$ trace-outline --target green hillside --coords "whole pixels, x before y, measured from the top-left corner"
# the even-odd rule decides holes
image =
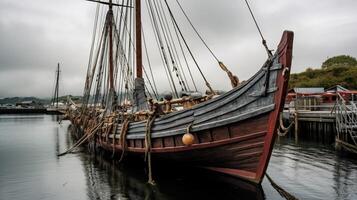
[[[44,105],[50,104],[51,102],[51,98],[42,98],[42,99],[35,97],[10,97],[6,98],[0,99],[0,105],[3,104],[11,104],[16,105],[14,104],[19,103],[25,101],[33,101],[38,102]],[[81,101],[81,97],[79,96],[75,96],[69,95],[73,101],[79,102]],[[67,100],[67,96],[63,96],[59,97],[59,102],[66,102]]]
[[[354,57],[343,55],[339,56],[336,56],[328,59],[322,64],[321,69],[316,69],[308,68],[303,72],[295,74],[291,74],[289,84],[289,88],[300,87],[321,87],[328,88],[336,85],[340,85],[346,88],[351,89],[357,89],[357,61]]]

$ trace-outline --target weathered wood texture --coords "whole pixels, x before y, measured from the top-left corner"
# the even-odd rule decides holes
[[[257,73],[245,83],[230,91],[218,97],[197,105],[189,109],[172,113],[156,119],[151,129],[152,153],[154,159],[165,159],[187,164],[204,167],[213,170],[245,179],[257,183],[261,182],[268,164],[273,146],[276,129],[278,125],[278,116],[284,105],[291,63],[292,54],[293,32],[285,31],[277,51],[273,57],[265,63]],[[145,139],[146,121],[130,123],[126,138],[128,154],[145,154]],[[100,146],[109,151],[121,152],[122,148],[119,141],[121,128],[119,125],[116,134],[104,135],[97,140]],[[194,144],[190,146],[183,145],[181,139],[189,124],[193,124],[191,130],[195,137]]]

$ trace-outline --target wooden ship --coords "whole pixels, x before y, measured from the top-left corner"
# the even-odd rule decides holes
[[[110,2],[98,2],[96,21],[99,7],[104,4],[109,7],[101,30],[94,28],[94,34],[99,33],[97,41],[93,41],[86,79],[82,106],[71,105],[67,112],[67,116],[78,130],[78,141],[68,152],[83,144],[98,148],[114,155],[121,161],[129,157],[145,159],[148,164],[149,181],[152,181],[151,168],[152,163],[164,161],[204,168],[259,184],[264,177],[272,151],[279,121],[278,117],[283,108],[288,84],[292,57],[293,39],[293,32],[285,30],[274,54],[267,48],[264,38],[263,42],[268,54],[268,59],[253,77],[239,84],[238,78],[210,51],[217,61],[219,66],[226,72],[233,87],[230,91],[220,94],[214,90],[205,77],[190,49],[167,1],[145,1],[147,6],[164,66],[168,66],[168,79],[173,92],[160,99],[153,83],[155,79],[150,77],[149,69],[150,63],[143,64],[143,52],[148,55],[142,46],[145,42],[141,21],[141,0],[127,1],[123,4]],[[208,89],[205,95],[197,95],[198,90],[189,90],[187,81],[182,75],[184,70],[180,71],[177,52],[174,44],[184,50],[181,56],[186,54],[200,73]],[[206,47],[209,48],[190,21],[192,26]],[[172,29],[171,36],[168,31],[170,26]],[[176,91],[181,86],[181,92]],[[172,81],[176,77],[178,81]],[[158,24],[162,23],[161,29]],[[166,39],[168,44],[164,45]]]

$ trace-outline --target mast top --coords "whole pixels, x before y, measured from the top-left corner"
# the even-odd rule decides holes
[[[112,6],[125,7],[130,8],[134,8],[131,6],[125,5],[113,3],[112,0],[109,0],[109,2],[105,2],[96,0],[87,0],[85,1],[96,2],[102,4],[109,5],[109,8],[112,8]]]

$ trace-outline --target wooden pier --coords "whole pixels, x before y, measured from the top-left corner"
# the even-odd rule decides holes
[[[340,94],[336,99],[336,103],[323,105],[316,103],[311,99],[307,98],[302,102],[297,102],[293,107],[285,106],[285,110],[283,112],[283,117],[285,124],[290,123],[294,123],[294,129],[289,131],[289,137],[293,137],[297,143],[301,139],[327,144],[331,144],[335,143],[337,149],[343,149],[357,154],[357,105],[352,101],[346,102]]]
[[[327,144],[333,143],[335,141],[336,129],[336,123],[335,114],[330,111],[320,111],[298,110],[290,111],[286,109],[283,114],[285,122],[295,123],[294,129],[289,132],[290,137],[294,137],[296,142],[302,139],[310,140]]]
[[[43,114],[56,115],[60,115],[64,113],[62,110],[56,109],[37,108],[36,108],[4,108],[0,109],[0,114]]]

